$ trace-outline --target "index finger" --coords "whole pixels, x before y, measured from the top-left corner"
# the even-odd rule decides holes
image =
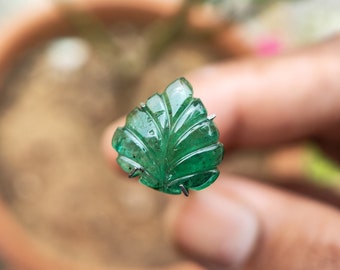
[[[193,84],[195,98],[200,97],[209,112],[217,115],[215,120],[221,135],[220,139],[226,147],[237,146],[264,146],[313,135],[320,131],[340,122],[340,108],[338,104],[340,100],[340,55],[336,48],[340,42],[340,37],[334,41],[323,44],[315,48],[270,59],[250,59],[231,63],[229,62],[212,65],[198,70],[185,77]],[[116,158],[116,154],[111,147],[111,139],[116,128],[123,125],[125,120],[121,119],[108,127],[104,137],[103,146],[106,155],[110,162]]]

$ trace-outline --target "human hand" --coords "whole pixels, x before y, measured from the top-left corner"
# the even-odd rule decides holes
[[[331,206],[239,177],[221,174],[217,182],[207,189],[190,195],[173,213],[171,221],[174,239],[180,248],[194,259],[210,269],[299,269],[340,269],[340,232],[340,212]],[[241,147],[274,145],[283,142],[312,137],[320,140],[338,153],[340,152],[340,54],[338,49],[340,45],[340,37],[316,47],[272,59],[247,60],[208,67],[186,76],[193,85],[196,96],[202,99],[209,112],[217,115],[216,122],[221,134],[221,140],[227,149]],[[112,159],[113,151],[107,147],[116,126],[121,124],[115,123],[109,128],[104,142],[107,155]]]

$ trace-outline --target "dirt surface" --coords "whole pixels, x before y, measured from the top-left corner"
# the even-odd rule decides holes
[[[216,58],[207,48],[195,46],[184,42],[171,47],[164,56],[143,72],[140,80],[124,85],[116,82],[121,70],[119,66],[108,63],[98,49],[91,49],[87,63],[78,70],[65,72],[55,69],[48,61],[48,45],[33,52],[17,65],[1,94],[0,105],[0,192],[18,218],[34,237],[63,255],[74,259],[109,266],[117,263],[134,266],[151,266],[164,264],[181,259],[171,244],[162,222],[163,214],[170,196],[152,190],[132,180],[114,173],[103,158],[100,147],[100,141],[103,130],[109,123],[130,110],[156,91],[162,91],[166,85],[186,72]],[[143,48],[143,39],[132,30],[131,34],[121,33],[120,39],[126,52],[141,52],[135,47]]]

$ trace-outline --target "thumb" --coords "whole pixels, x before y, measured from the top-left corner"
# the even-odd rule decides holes
[[[291,270],[304,269],[340,269],[340,236],[339,232],[340,222],[340,216],[338,211],[330,206],[324,205],[315,201],[242,179],[238,178],[223,180],[221,175],[220,181],[216,182],[211,188],[194,194],[177,209],[175,217],[172,223],[175,241],[182,250],[204,265],[209,269],[250,269],[254,270],[261,269]]]

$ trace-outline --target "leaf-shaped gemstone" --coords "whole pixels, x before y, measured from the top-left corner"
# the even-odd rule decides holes
[[[175,194],[184,193],[187,197],[189,189],[200,190],[208,186],[214,182],[219,174],[217,167],[223,157],[223,145],[218,142],[219,133],[213,121],[213,117],[208,117],[206,110],[200,99],[193,98],[193,91],[189,82],[184,78],[179,78],[168,86],[163,94],[155,94],[139,107],[135,108],[127,117],[125,126],[117,129],[114,134],[112,144],[118,153],[117,162],[125,172],[129,173],[129,177],[140,176],[140,182],[152,188],[166,193]]]

